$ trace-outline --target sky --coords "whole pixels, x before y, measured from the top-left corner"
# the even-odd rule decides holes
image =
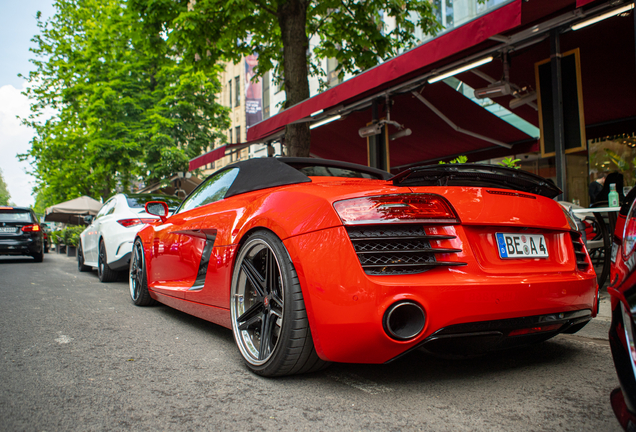
[[[26,80],[17,76],[19,72],[26,76],[33,67],[29,60],[33,54],[28,50],[33,44],[29,41],[38,31],[36,17],[37,11],[41,11],[44,17],[50,17],[54,14],[53,0],[0,0],[1,11],[0,18],[0,168],[11,196],[10,201],[19,206],[31,206],[35,203],[32,194],[34,179],[26,172],[30,167],[28,163],[19,161],[16,154],[28,152],[33,134],[31,129],[23,125],[16,116],[27,117],[29,113],[29,100],[20,93],[25,89]]]

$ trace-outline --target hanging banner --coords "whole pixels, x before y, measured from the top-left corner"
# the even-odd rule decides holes
[[[254,69],[258,63],[258,54],[253,54],[245,58],[245,95],[246,101],[245,105],[246,117],[246,125],[248,128],[262,120],[262,82],[260,77],[256,80],[252,80],[255,74]]]

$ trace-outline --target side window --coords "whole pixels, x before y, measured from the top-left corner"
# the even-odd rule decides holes
[[[114,199],[111,199],[104,204],[96,216],[96,220],[106,215],[112,209],[110,208],[114,209],[115,201]]]
[[[109,215],[115,212],[117,202],[115,201],[117,200],[113,200],[113,201],[110,207],[106,213],[105,215]]]
[[[192,193],[183,203],[179,211],[180,213],[198,207],[218,201],[223,199],[228,190],[238,175],[239,169],[237,168],[234,168],[222,171],[210,178]]]

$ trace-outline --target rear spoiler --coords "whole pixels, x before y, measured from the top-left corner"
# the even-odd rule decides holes
[[[494,187],[541,195],[552,199],[563,192],[550,180],[521,170],[493,165],[471,164],[441,164],[413,167],[401,172],[390,179],[395,186],[457,186]]]

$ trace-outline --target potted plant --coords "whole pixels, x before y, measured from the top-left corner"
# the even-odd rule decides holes
[[[56,252],[59,253],[65,253],[66,251],[66,246],[64,245],[63,236],[63,231],[61,230],[56,230],[51,233],[51,237],[56,246]]]
[[[77,247],[79,244],[79,237],[84,228],[83,226],[69,226],[64,231],[64,241],[67,246],[67,256],[76,257],[77,251]]]

